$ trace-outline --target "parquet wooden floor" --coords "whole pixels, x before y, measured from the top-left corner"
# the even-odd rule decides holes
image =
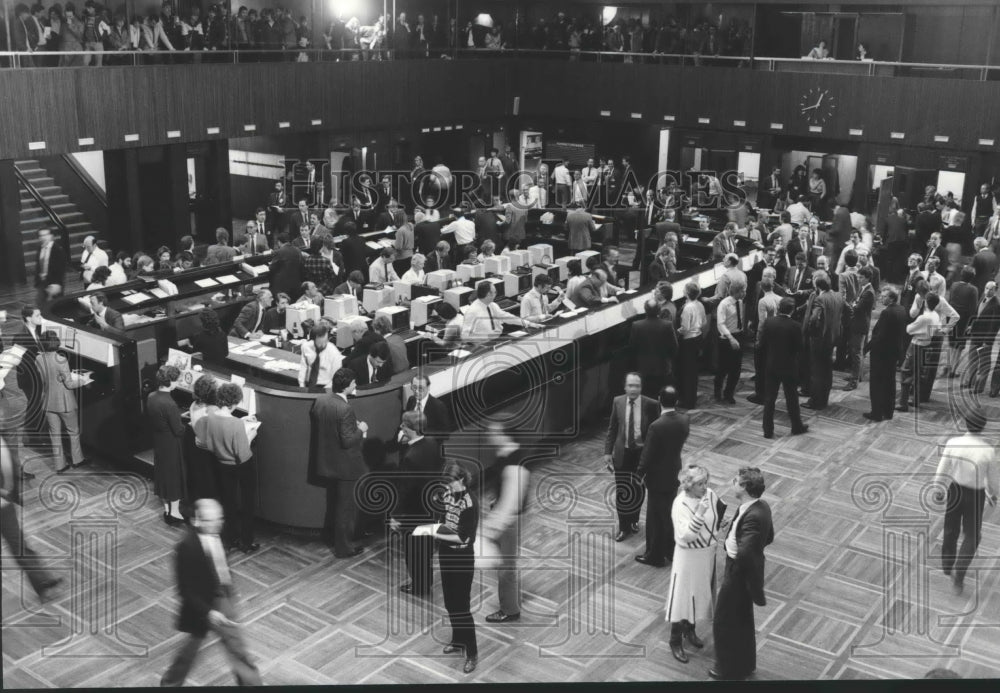
[[[920,678],[931,667],[946,666],[966,677],[1000,677],[1000,512],[987,509],[980,552],[961,597],[952,596],[949,581],[937,569],[942,520],[925,486],[936,466],[939,447],[954,430],[950,379],[938,380],[932,402],[919,415],[897,415],[891,422],[865,424],[867,384],[848,394],[838,372],[829,410],[806,414],[810,433],[791,438],[784,413],[779,413],[776,440],[764,441],[760,428],[761,407],[745,402],[751,384],[745,378],[734,406],[712,404],[710,378],[701,377],[703,409],[692,413],[692,433],[684,457],[710,467],[714,487],[725,495],[735,470],[749,461],[764,469],[777,535],[767,552],[766,607],[757,609],[758,679]],[[684,666],[670,656],[663,605],[670,572],[635,564],[643,534],[615,545],[608,477],[601,464],[603,430],[599,425],[533,467],[533,503],[522,528],[524,614],[515,625],[491,626],[483,618],[496,608],[496,574],[477,572],[472,603],[481,648],[479,668],[469,678],[461,673],[461,657],[439,655],[448,632],[438,580],[432,600],[415,600],[396,591],[404,573],[399,550],[378,538],[355,560],[336,560],[314,535],[262,527],[258,534],[263,547],[255,556],[231,555],[245,634],[267,684],[631,681],[704,681],[714,653],[710,623],[697,624],[707,647]],[[181,532],[165,526],[147,480],[98,467],[59,478],[51,474],[50,463],[37,459],[27,464],[38,476],[27,493],[24,521],[30,542],[68,583],[57,600],[41,607],[22,574],[5,559],[2,582],[3,676],[5,688],[155,686],[182,639],[174,629],[176,601],[170,553]],[[210,637],[188,684],[231,685],[222,646]],[[992,422],[1000,421],[1000,399],[984,402]]]

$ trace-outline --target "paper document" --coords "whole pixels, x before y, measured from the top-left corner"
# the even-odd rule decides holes
[[[196,280],[195,283],[198,286],[202,288],[206,288],[218,285],[218,283],[215,279],[211,278],[206,278],[204,279]]]

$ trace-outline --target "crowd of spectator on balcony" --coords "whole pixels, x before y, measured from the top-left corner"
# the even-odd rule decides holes
[[[632,54],[703,56],[749,56],[753,32],[747,20],[732,18],[724,27],[703,18],[686,25],[671,16],[664,21],[616,18],[605,26],[600,17],[569,17],[561,11],[551,18],[505,24],[482,14],[464,22],[434,15],[400,13],[388,23],[383,15],[365,26],[355,17],[334,19],[321,32],[315,31],[310,18],[281,7],[252,9],[227,3],[209,4],[204,13],[196,3],[182,16],[170,0],[148,13],[126,12],[125,7],[113,8],[88,0],[78,7],[74,2],[30,5],[18,2],[8,19],[11,51],[34,54],[20,56],[20,66],[78,66],[132,63],[128,52],[191,52],[236,50],[257,52],[251,59],[314,60],[305,49],[318,48],[336,52],[331,59],[369,59],[452,56],[460,49],[502,50],[512,48],[569,52],[574,58],[581,52],[606,52]],[[212,61],[213,55],[147,57],[144,62]],[[639,61],[645,58],[626,55],[625,61]],[[5,41],[9,31],[2,30],[0,34]]]

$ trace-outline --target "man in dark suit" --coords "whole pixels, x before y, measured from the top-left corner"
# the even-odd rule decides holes
[[[316,399],[310,411],[311,429],[310,463],[313,474],[327,486],[327,502],[323,533],[324,540],[333,546],[335,558],[350,558],[361,553],[364,548],[353,544],[357,511],[355,489],[357,482],[368,470],[362,455],[362,444],[367,435],[367,423],[357,421],[354,411],[347,398],[356,390],[356,374],[348,368],[339,368],[332,378],[332,392],[321,395]]]
[[[366,277],[368,269],[367,257],[368,247],[365,240],[361,236],[354,233],[352,224],[348,224],[344,227],[347,232],[347,236],[340,244],[339,249],[343,258],[344,266],[348,272],[359,271]]]
[[[986,283],[994,279],[1000,269],[1000,262],[986,239],[981,237],[977,237],[974,242],[976,252],[972,259],[972,266],[975,271],[975,284],[980,296],[984,295]]]
[[[491,207],[484,207],[477,209],[473,216],[473,220],[475,228],[475,243],[480,246],[487,240],[493,241],[498,247],[501,243],[501,233],[499,221],[497,217],[497,212],[502,209],[497,198]]]
[[[860,282],[860,288],[854,301],[845,305],[844,330],[845,334],[847,367],[848,371],[847,382],[844,389],[849,391],[856,389],[862,374],[863,355],[862,350],[867,337],[876,298],[876,294],[872,284],[872,267],[866,267],[856,272]]]
[[[452,429],[452,423],[446,405],[440,400],[429,393],[429,380],[427,376],[421,373],[416,373],[411,380],[412,394],[406,400],[404,411],[416,411],[421,415],[424,428],[419,432],[439,438],[445,438]]]
[[[222,508],[215,499],[200,499],[195,502],[195,513],[192,523],[193,527],[178,544],[175,551],[175,566],[181,603],[177,628],[189,636],[160,682],[161,686],[175,687],[183,685],[209,629],[216,633],[226,651],[238,685],[243,686],[262,686],[259,671],[251,659],[244,642],[234,605],[234,593],[231,574],[219,533],[223,524]]]
[[[641,395],[645,379],[638,373],[628,373],[625,378],[625,394],[614,398],[605,444],[604,457],[606,468],[615,475],[616,492],[615,496],[619,525],[615,540],[619,542],[638,532],[638,522],[645,495],[643,485],[635,474],[650,424],[660,416],[660,404],[653,398]]]
[[[288,242],[288,236],[287,232],[280,232],[276,238],[278,248],[274,251],[270,265],[269,273],[270,279],[270,289],[273,294],[283,293],[293,296],[297,294],[303,280],[302,271],[303,259],[300,250]]]
[[[342,215],[336,222],[332,231],[336,236],[362,233],[368,223],[368,214],[361,207],[360,203],[355,199],[351,203],[350,209]]]
[[[984,391],[991,364],[990,358],[993,343],[1000,328],[1000,301],[997,297],[997,283],[991,280],[986,284],[983,295],[971,320],[967,331],[972,341],[972,348],[964,386],[973,388],[976,393],[980,394]],[[991,393],[1000,392],[1000,368],[996,368],[990,388]]]
[[[924,278],[920,270],[922,256],[916,253],[912,253],[908,258],[908,272],[902,286],[900,302],[903,308],[908,312],[915,299],[917,284]]]
[[[936,211],[933,206],[925,203],[919,203],[917,209],[918,213],[914,222],[914,247],[918,250],[925,248],[932,234],[941,230],[941,217],[940,212]],[[898,229],[894,229],[889,241],[898,240]],[[896,213],[887,219],[887,224],[893,216],[900,216]]]
[[[266,212],[266,227],[267,235],[273,238],[279,232],[285,229],[285,209],[288,205],[288,197],[284,189],[284,185],[282,181],[276,181],[274,185],[274,190],[269,195],[268,206]]]
[[[758,206],[764,209],[775,210],[776,205],[782,194],[783,186],[781,176],[781,166],[774,166],[770,175],[765,180],[760,182],[758,196]]]
[[[400,586],[400,591],[419,596],[430,596],[433,579],[434,538],[430,536],[415,537],[412,533],[415,527],[435,521],[433,509],[429,507],[425,491],[428,486],[440,480],[443,464],[439,442],[435,439],[424,435],[423,431],[428,427],[423,416],[417,410],[404,411],[400,428],[405,446],[401,454],[396,486],[399,499],[393,511],[389,527],[401,532],[406,566],[410,581]]]
[[[888,281],[897,282],[901,281],[905,274],[907,252],[909,248],[909,234],[905,212],[902,208],[893,213],[888,215],[884,222],[884,238],[886,245],[885,275]],[[930,229],[925,237],[929,238]],[[940,219],[935,223],[940,226]]]
[[[441,223],[427,220],[423,212],[417,211],[414,216],[414,242],[417,252],[429,256],[434,250],[441,238]]]
[[[665,212],[664,220],[656,223],[653,228],[653,233],[651,238],[654,238],[657,245],[663,243],[668,233],[675,233],[679,239],[682,233],[681,226],[675,221],[676,215],[676,211],[668,208]],[[647,245],[647,250],[650,249]]]
[[[62,294],[65,283],[65,276],[68,262],[65,251],[60,244],[56,242],[51,230],[42,228],[38,233],[38,237],[40,245],[36,257],[36,274],[34,284],[36,291],[36,305],[43,306]]]
[[[842,316],[844,308],[844,300],[841,294],[830,290],[829,276],[823,271],[814,278],[815,293],[810,297],[803,325],[804,334],[808,342],[811,381],[809,400],[802,405],[807,408],[821,410],[827,406],[832,382],[832,355],[834,346],[838,343],[842,329]]]
[[[122,315],[117,311],[107,306],[107,298],[104,293],[98,292],[90,296],[90,300],[92,315],[89,325],[104,332],[120,336],[124,336],[125,332],[125,327]]]
[[[813,289],[812,278],[813,270],[807,265],[807,257],[803,252],[798,252],[793,256],[795,265],[786,272],[786,280],[785,287],[787,294],[795,299],[797,306],[803,306]]]
[[[796,233],[796,237],[791,240],[788,245],[787,252],[788,256],[794,259],[800,253],[805,256],[807,265],[811,269],[815,269],[816,254],[813,252],[811,244],[809,241],[809,232],[807,227],[800,227]]]
[[[664,385],[673,384],[673,365],[678,349],[676,332],[672,323],[660,317],[660,306],[655,300],[651,299],[644,304],[645,318],[632,323],[629,340],[632,352],[632,359],[635,370],[642,375],[643,394],[649,397],[656,396]]]
[[[247,303],[240,312],[228,334],[245,339],[253,339],[258,338],[262,335],[261,328],[264,314],[271,305],[273,300],[271,290],[264,288],[257,290],[255,300]]]
[[[756,643],[753,605],[765,606],[764,579],[765,556],[764,549],[774,540],[774,533],[771,510],[768,504],[760,498],[765,489],[764,476],[756,467],[742,467],[733,481],[736,500],[739,504],[736,515],[729,528],[724,544],[726,555],[724,573],[717,597],[713,627],[715,646],[715,667],[707,672],[712,679],[745,680],[756,668]]]
[[[882,291],[881,297],[884,307],[872,331],[870,340],[864,348],[864,352],[870,355],[870,394],[871,410],[862,414],[866,419],[875,422],[893,418],[896,393],[896,368],[902,356],[907,337],[905,328],[909,320],[907,310],[898,304],[898,293],[890,286]],[[1000,314],[1000,304],[996,305]]]
[[[926,267],[927,262],[932,256],[938,258],[938,266],[942,268],[948,268],[949,266],[947,250],[943,247],[940,232],[934,232],[931,235],[926,247],[923,252],[921,264]]]
[[[674,537],[671,514],[673,501],[679,488],[678,475],[682,467],[681,454],[690,429],[688,415],[676,412],[677,392],[672,386],[666,386],[659,392],[660,416],[648,429],[636,473],[644,482],[648,497],[645,552],[635,557],[636,562],[660,568],[673,561]]]
[[[801,327],[790,317],[796,305],[793,299],[787,297],[780,300],[778,308],[778,315],[768,318],[763,324],[758,350],[763,351],[764,373],[764,398],[763,431],[765,438],[770,439],[774,437],[774,414],[779,385],[783,389],[790,420],[792,436],[808,432],[808,426],[804,425],[801,418],[796,385],[798,377],[798,362],[802,349],[802,336]]]
[[[345,363],[345,367],[351,369],[356,375],[358,387],[387,382],[392,378],[392,370],[388,345],[382,340],[370,345],[368,349],[354,356]]]
[[[360,311],[363,300],[364,277],[360,271],[354,270],[348,276],[347,281],[337,286],[334,290],[334,295],[353,294],[356,298],[358,302]]]
[[[588,277],[582,282],[577,287],[569,298],[572,303],[579,307],[594,307],[602,305],[605,301],[603,294],[604,285],[607,283],[607,277],[603,269],[594,269]],[[616,297],[612,296],[606,300],[613,302],[617,302]]]
[[[28,405],[24,425],[26,432],[44,431],[45,398],[36,358],[41,351],[42,317],[40,309],[31,305],[26,305],[21,310],[21,321],[16,322],[8,337],[7,343],[21,346],[27,350],[17,369],[17,383],[28,399]],[[34,478],[34,475],[23,471],[24,478]]]
[[[711,242],[713,262],[721,262],[725,256],[731,253],[737,253],[737,242],[736,235],[737,227],[734,222],[729,222],[725,226],[722,232],[716,235]]]
[[[450,255],[451,248],[449,242],[441,240],[437,243],[433,251],[427,257],[425,265],[425,272],[428,273],[439,270],[454,270],[455,266]]]

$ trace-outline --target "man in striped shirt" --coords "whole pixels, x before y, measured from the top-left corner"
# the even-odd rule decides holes
[[[980,436],[986,422],[983,414],[971,413],[966,416],[967,434],[948,440],[936,471],[935,482],[947,486],[942,547],[943,572],[952,577],[954,594],[961,595],[964,588],[964,577],[980,543],[984,502],[995,507],[1000,486],[1000,468],[994,448]],[[960,548],[957,541],[961,532],[964,536]],[[939,492],[938,502],[945,501],[944,494]]]

